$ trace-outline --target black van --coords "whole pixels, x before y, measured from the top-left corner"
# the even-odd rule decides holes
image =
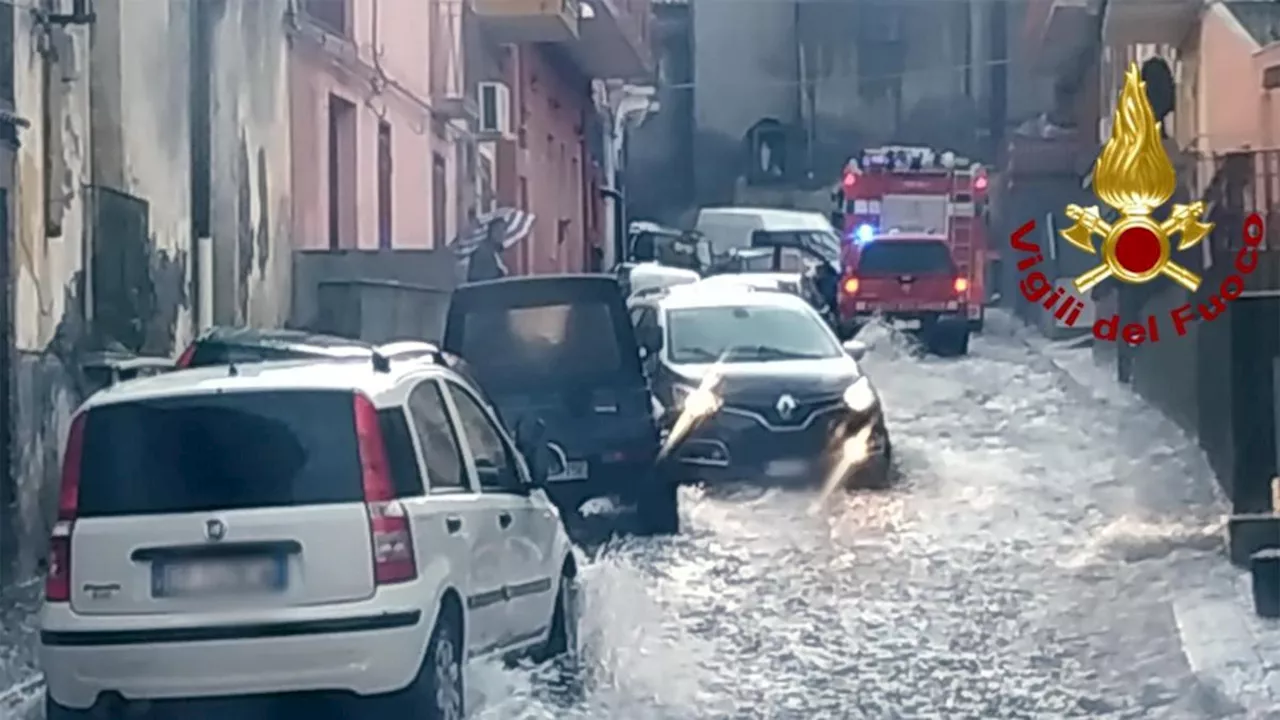
[[[587,498],[615,495],[637,508],[645,532],[676,533],[679,523],[677,486],[654,469],[660,440],[637,343],[616,278],[608,275],[564,275],[508,278],[462,285],[453,294],[442,347],[464,358],[510,428],[532,419],[544,422],[550,458],[546,489],[558,506],[574,514]]]

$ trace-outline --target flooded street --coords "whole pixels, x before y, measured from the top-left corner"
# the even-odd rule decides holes
[[[1092,392],[1018,337],[1012,328],[993,321],[967,359],[909,358],[881,333],[865,365],[884,395],[903,483],[891,492],[834,496],[826,507],[815,508],[813,494],[760,491],[729,495],[692,491],[685,496],[686,533],[675,540],[631,542],[612,548],[588,570],[588,633],[599,664],[595,690],[576,713],[530,701],[538,686],[527,673],[481,670],[476,682],[485,699],[484,718],[919,718],[1137,717],[1202,718],[1245,716],[1210,683],[1198,682],[1182,649],[1174,605],[1231,576],[1218,550],[1221,506],[1202,455],[1170,423],[1106,380]]]
[[[1089,389],[1060,366],[1088,375],[1087,351],[1069,351],[1056,360],[1027,344],[1007,320],[995,317],[966,359],[912,358],[886,334],[868,331],[875,345],[864,364],[883,394],[903,481],[890,492],[837,494],[819,506],[813,493],[749,490],[732,493],[689,490],[684,497],[685,532],[675,539],[621,541],[606,547],[584,569],[586,600],[584,633],[594,669],[586,698],[568,707],[549,699],[538,669],[476,667],[471,675],[473,706],[484,720],[528,718],[1047,718],[1051,717],[1182,718],[1252,717],[1250,702],[1263,703],[1268,687],[1225,688],[1184,652],[1185,615],[1230,591],[1235,577],[1219,551],[1222,508],[1201,453],[1167,421],[1103,378]],[[10,682],[31,681],[30,633],[16,633],[11,614]],[[7,712],[34,718],[38,688],[10,694]]]

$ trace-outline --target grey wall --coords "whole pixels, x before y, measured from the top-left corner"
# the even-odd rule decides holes
[[[903,3],[886,0],[755,0],[739,3],[723,0],[692,0],[696,196],[701,204],[729,201],[746,159],[744,136],[761,119],[780,121],[790,131],[789,164],[793,182],[817,184],[831,184],[846,161],[862,147],[894,142],[917,143],[950,148],[979,158],[986,148],[987,22],[988,2]]]
[[[655,18],[650,31],[654,42],[658,79],[657,99],[661,110],[646,119],[639,127],[629,130],[625,178],[628,212],[632,219],[652,220],[677,226],[693,205],[693,87],[694,75],[688,4],[658,3],[653,6]]]
[[[795,41],[796,5],[789,0],[752,0],[740,3],[722,0],[691,0],[693,50],[694,170],[696,194],[701,204],[730,201],[734,182],[745,160],[744,135],[756,122],[768,118],[793,126],[800,120],[797,79],[798,57]]]
[[[335,321],[336,309],[331,305],[325,309],[321,304],[322,294],[331,303],[343,301],[344,293],[367,292],[351,288],[369,287],[368,292],[379,297],[372,299],[371,303],[389,302],[384,291],[393,284],[403,286],[408,294],[421,291],[427,297],[433,290],[447,293],[455,287],[459,266],[453,253],[447,250],[339,250],[335,251],[295,251],[293,257],[293,310],[291,325],[296,327],[315,328]],[[360,334],[347,331],[350,321],[342,320],[343,334]],[[359,316],[364,309],[352,310]]]

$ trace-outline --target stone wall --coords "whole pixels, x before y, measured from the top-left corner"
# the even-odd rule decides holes
[[[50,27],[31,12],[14,13],[15,109],[32,123],[21,135],[14,209],[14,445],[9,492],[15,500],[0,523],[15,529],[4,559],[19,576],[32,573],[43,554],[56,505],[60,455],[72,414],[88,390],[78,363],[87,352],[112,348],[153,355],[172,356],[191,339],[195,325],[195,237],[208,233],[215,241],[215,303],[220,321],[278,325],[288,317],[292,260],[288,234],[289,156],[284,19],[287,0],[96,0],[92,45],[86,26]]]

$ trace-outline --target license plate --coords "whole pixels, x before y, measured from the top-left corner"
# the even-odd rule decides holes
[[[559,473],[548,476],[548,481],[559,482],[588,479],[588,462],[579,460],[566,462],[563,470]]]
[[[771,461],[765,468],[765,475],[772,477],[791,477],[803,474],[809,469],[809,465],[808,461],[797,459],[784,459]]]
[[[893,325],[894,329],[905,330],[911,330],[920,329],[921,325],[921,321],[917,319],[913,319],[909,320],[893,320]]]
[[[268,557],[231,560],[220,560],[160,563],[153,566],[153,595],[160,597],[196,597],[262,594],[282,591],[287,585],[287,564],[283,558]]]

